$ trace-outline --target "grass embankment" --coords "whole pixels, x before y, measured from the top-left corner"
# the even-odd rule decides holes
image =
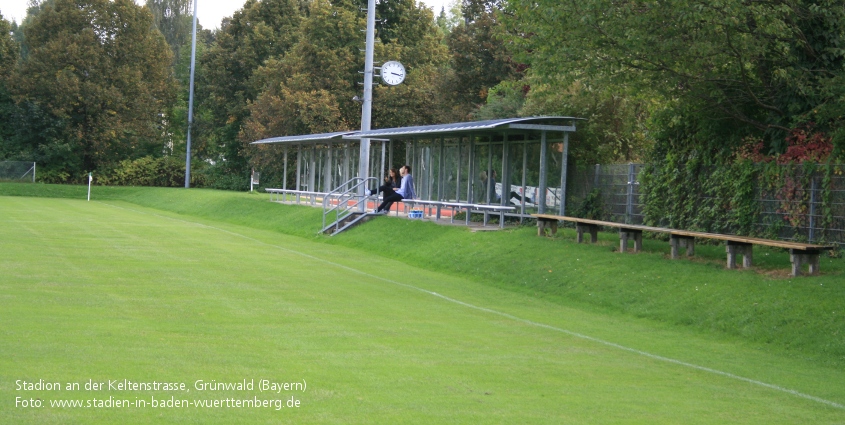
[[[755,271],[724,270],[724,247],[698,245],[695,260],[669,261],[667,242],[645,239],[643,253],[621,255],[615,252],[618,236],[602,232],[596,245],[576,244],[573,231],[565,230],[555,239],[539,238],[531,227],[495,232],[472,233],[465,229],[391,218],[381,218],[335,237],[317,236],[322,216],[319,209],[270,203],[265,195],[199,190],[95,187],[93,198],[100,200],[120,200],[185,215],[279,232],[325,243],[347,246],[424,268],[460,276],[503,289],[532,295],[566,305],[650,319],[761,344],[772,349],[834,366],[845,365],[845,260],[822,258],[822,276],[789,278],[786,273],[791,265],[785,251],[754,247]],[[84,187],[19,184],[0,184],[0,195],[39,196],[85,198]]]

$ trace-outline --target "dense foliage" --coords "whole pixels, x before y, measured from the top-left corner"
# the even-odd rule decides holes
[[[23,28],[28,53],[17,64],[8,81],[15,107],[12,120],[17,134],[3,148],[8,157],[34,160],[43,165],[41,175],[56,181],[81,180],[85,173],[123,160],[159,153],[164,149],[163,125],[167,118],[165,113],[174,99],[175,83],[171,75],[171,54],[163,37],[152,25],[152,17],[148,11],[129,0],[91,0],[85,1],[57,0],[46,5]]]
[[[641,197],[646,224],[703,231],[777,238],[786,238],[806,241],[812,237],[813,241],[841,241],[841,235],[828,235],[828,231],[842,228],[842,218],[845,214],[840,195],[843,167],[831,164],[828,160],[832,147],[830,140],[807,139],[805,131],[796,130],[787,137],[789,147],[784,154],[768,155],[761,152],[763,141],[750,139],[734,155],[723,157],[714,152],[679,144],[670,147],[664,151],[655,150],[639,176]],[[819,165],[818,160],[827,161]]]
[[[812,121],[817,132],[831,134],[841,150],[845,137],[842,127],[845,90],[845,10],[838,1],[779,0],[770,2],[724,1],[609,1],[510,0],[509,4],[510,30],[522,58],[532,65],[532,75],[544,82],[577,83],[621,93],[635,93],[657,100],[651,111],[659,113],[650,124],[656,143],[667,143],[672,140],[715,149],[732,149],[748,136],[764,138],[768,150],[779,153],[785,151],[785,138],[790,131]]]
[[[377,0],[377,61],[401,60],[409,71],[406,81],[397,87],[379,86],[374,91],[373,128],[516,116],[559,115],[585,118],[571,140],[570,160],[584,164],[653,160],[663,162],[668,152],[694,152],[712,162],[724,164],[752,143],[759,155],[798,160],[807,148],[793,142],[797,134],[813,143],[827,143],[823,157],[841,158],[845,152],[845,9],[834,0],[778,0],[771,2],[646,1],[460,0],[435,16],[417,0]],[[0,20],[0,159],[34,160],[42,164],[50,181],[73,181],[88,172],[115,169],[121,161],[170,156],[185,158],[191,11],[189,0],[147,0],[143,9],[131,1],[79,0],[34,0],[20,27]],[[282,181],[279,149],[247,145],[262,137],[355,129],[360,127],[360,105],[351,100],[360,93],[365,2],[358,0],[249,0],[231,17],[198,34],[193,157],[210,185],[221,188],[244,189],[251,169],[258,166],[271,181]]]

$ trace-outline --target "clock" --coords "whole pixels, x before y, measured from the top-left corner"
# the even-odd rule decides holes
[[[381,67],[381,78],[384,83],[393,86],[397,85],[403,82],[405,78],[405,68],[399,61],[387,61]]]

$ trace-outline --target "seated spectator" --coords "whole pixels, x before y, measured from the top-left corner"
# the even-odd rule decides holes
[[[394,191],[394,193],[385,197],[383,201],[375,211],[377,213],[387,213],[394,202],[402,201],[404,199],[414,199],[415,195],[413,179],[411,172],[411,167],[408,165],[404,165],[399,171],[402,177],[400,187]]]
[[[393,194],[396,188],[399,188],[401,184],[401,180],[399,171],[394,168],[390,168],[388,176],[385,177],[383,185],[374,190],[367,189],[365,192],[367,196],[377,195],[379,192],[383,193],[383,197],[385,198]]]

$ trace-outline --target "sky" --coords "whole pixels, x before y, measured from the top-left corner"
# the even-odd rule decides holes
[[[197,15],[200,22],[204,28],[218,28],[221,21],[224,17],[232,16],[234,12],[242,7],[245,0],[229,0],[225,1],[215,0],[198,0],[198,8]],[[13,20],[20,23],[25,16],[27,0],[0,0],[0,11],[6,20]],[[451,0],[422,0],[427,6],[434,9],[435,16],[438,14],[443,6],[447,6]],[[139,4],[143,4],[145,0],[136,0]]]

